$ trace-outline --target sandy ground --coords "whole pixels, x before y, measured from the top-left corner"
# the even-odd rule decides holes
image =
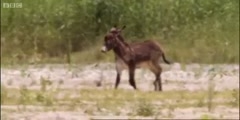
[[[70,67],[66,65],[34,65],[21,67],[9,68],[1,68],[1,84],[9,88],[18,88],[22,85],[26,85],[28,88],[35,89],[39,89],[41,79],[45,79],[52,81],[53,85],[58,85],[59,83],[63,83],[60,87],[67,88],[87,88],[96,89],[107,88],[112,89],[115,82],[116,73],[114,68],[114,64],[110,63],[102,63],[100,64],[94,64],[86,66],[77,65],[73,65]],[[231,89],[239,89],[239,65],[206,65],[194,64],[182,65],[178,63],[175,63],[171,65],[162,64],[163,70],[162,76],[163,88],[164,91],[173,90],[187,90],[191,91],[202,90],[207,90],[209,80],[213,81],[215,91],[221,91]],[[81,120],[93,118],[109,118],[114,119],[132,118],[128,116],[89,116],[79,111],[53,111],[45,112],[40,110],[36,111],[22,112],[18,112],[16,106],[9,106],[3,105],[1,107],[2,111],[1,115],[3,115],[1,118],[5,120],[6,118],[14,120],[18,119],[19,120],[46,120],[44,119],[53,120]],[[199,118],[203,114],[210,114],[213,116],[225,118],[239,118],[239,109],[220,107],[215,108],[214,112],[210,113],[204,108],[197,108],[175,109],[173,112],[173,118]],[[149,70],[143,69],[138,69],[136,72],[136,83],[139,90],[146,91],[153,91],[153,85],[154,75]],[[132,90],[132,87],[128,83],[128,74],[125,70],[122,75],[122,79],[119,88]],[[12,109],[16,111],[9,115],[7,111]],[[163,114],[167,114],[167,110],[161,110]],[[101,86],[97,87],[100,82]],[[35,105],[33,108],[37,109]]]
[[[102,116],[104,115],[99,115],[89,116],[84,113],[81,111],[52,111],[44,112],[41,107],[31,106],[27,107],[28,111],[22,112],[11,112],[11,115],[6,112],[2,111],[1,116],[2,114],[2,120],[6,120],[3,118],[6,118],[14,120],[78,120],[99,119],[128,119],[132,118],[137,119],[150,119],[159,118],[157,119],[169,118],[163,116],[167,116],[170,114],[172,115],[172,119],[186,119],[201,118],[202,115],[207,115],[211,116],[215,118],[222,118],[235,119],[239,118],[239,109],[228,108],[223,106],[216,107],[214,111],[215,112],[208,112],[206,108],[186,108],[182,109],[178,108],[171,112],[170,113],[168,109],[162,109],[161,112],[161,116],[148,117],[138,116],[130,117],[132,116],[122,115],[116,116],[112,115]],[[18,109],[16,107],[16,106],[3,106],[2,109],[6,108],[14,110]]]
[[[1,84],[2,84],[8,87],[12,87],[17,88],[22,85],[26,85],[30,88],[38,88],[40,84],[41,79],[50,80],[54,84],[58,84],[63,81],[62,87],[69,88],[75,87],[76,88],[89,87],[93,88],[97,83],[101,83],[103,87],[108,87],[112,88],[115,82],[116,76],[116,72],[114,68],[114,64],[108,63],[103,64],[95,64],[87,66],[74,65],[73,64],[71,68],[66,65],[47,65],[31,66],[14,68],[14,69],[1,68]],[[162,77],[163,87],[164,90],[182,89],[189,90],[200,90],[207,89],[209,80],[213,80],[215,86],[215,90],[219,91],[229,89],[234,89],[239,88],[239,65],[205,65],[193,64],[184,66],[177,63],[171,65],[162,65],[163,67]],[[153,81],[155,78],[153,74],[149,70],[145,69],[137,69],[136,72],[136,81],[137,85],[140,90],[153,90]],[[119,87],[126,89],[132,89],[128,82],[128,74],[125,70],[122,75],[122,79]]]

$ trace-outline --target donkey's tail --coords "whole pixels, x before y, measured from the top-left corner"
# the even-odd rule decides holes
[[[169,62],[166,58],[164,53],[162,53],[162,57],[164,62],[168,64],[171,64],[171,62]]]
[[[170,62],[166,59],[165,54],[162,48],[158,42],[154,41],[153,42],[159,47],[157,48],[161,51],[163,60],[166,64],[171,64],[171,62]]]

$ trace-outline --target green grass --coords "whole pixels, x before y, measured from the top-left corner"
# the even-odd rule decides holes
[[[167,58],[175,62],[188,63],[239,63],[239,0],[183,0],[120,0],[116,3],[115,0],[74,0],[70,2],[65,0],[52,0],[46,1],[38,0],[34,1],[28,0],[2,0],[2,2],[22,2],[24,8],[18,9],[11,9],[1,8],[1,57],[2,59],[1,64],[12,64],[57,63],[66,63],[67,59],[65,55],[71,51],[72,63],[88,63],[113,60],[112,54],[104,55],[98,51],[103,43],[103,36],[109,31],[113,24],[126,25],[127,27],[122,33],[128,42],[139,42],[145,39],[156,39],[163,45]],[[33,58],[37,58],[39,54],[39,60],[34,61]]]
[[[46,91],[38,90],[30,90],[24,87],[19,90],[19,89],[2,88],[1,92],[2,96],[2,105],[15,105],[19,104],[32,105],[37,105],[41,104],[44,105],[46,104],[44,100],[52,99],[48,100],[53,102],[52,105],[57,105],[59,104],[64,105],[75,104],[80,105],[84,105],[84,102],[91,102],[97,104],[101,107],[105,107],[114,108],[118,106],[120,107],[125,105],[127,103],[132,103],[136,104],[139,102],[147,102],[151,103],[160,102],[167,103],[160,106],[163,107],[168,107],[167,101],[176,101],[171,104],[176,107],[187,107],[191,106],[198,107],[198,103],[189,103],[186,101],[198,101],[202,99],[207,97],[207,91],[199,91],[195,92],[185,91],[175,91],[153,92],[145,92],[139,91],[121,90],[123,89],[115,90],[110,90],[104,89],[106,90],[88,89],[77,90],[65,89],[50,89]],[[218,103],[214,103],[214,99],[222,98],[223,99],[228,98],[236,101],[236,94],[240,94],[236,91],[232,91],[228,90],[230,91],[216,92],[214,94],[213,103],[217,105],[223,104],[229,106],[230,106],[231,102]],[[63,97],[57,98],[57,94],[62,94]],[[200,107],[208,105],[204,102]],[[70,96],[76,93],[76,96]],[[232,107],[237,107],[236,105]]]

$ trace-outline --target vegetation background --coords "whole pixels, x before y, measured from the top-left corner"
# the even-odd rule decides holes
[[[75,63],[90,63],[98,61],[113,61],[113,53],[104,54],[99,51],[103,43],[103,37],[114,24],[118,24],[119,26],[126,25],[127,27],[123,33],[123,35],[128,42],[142,41],[146,39],[156,39],[162,44],[167,56],[171,61],[185,63],[239,63],[239,0],[1,0],[1,6],[4,3],[22,3],[23,7],[10,9],[1,7],[1,60],[1,64],[45,63],[64,63],[68,62]]]

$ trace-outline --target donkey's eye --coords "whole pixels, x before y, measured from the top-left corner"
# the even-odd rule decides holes
[[[106,43],[109,44],[112,42],[109,40],[107,40]]]

